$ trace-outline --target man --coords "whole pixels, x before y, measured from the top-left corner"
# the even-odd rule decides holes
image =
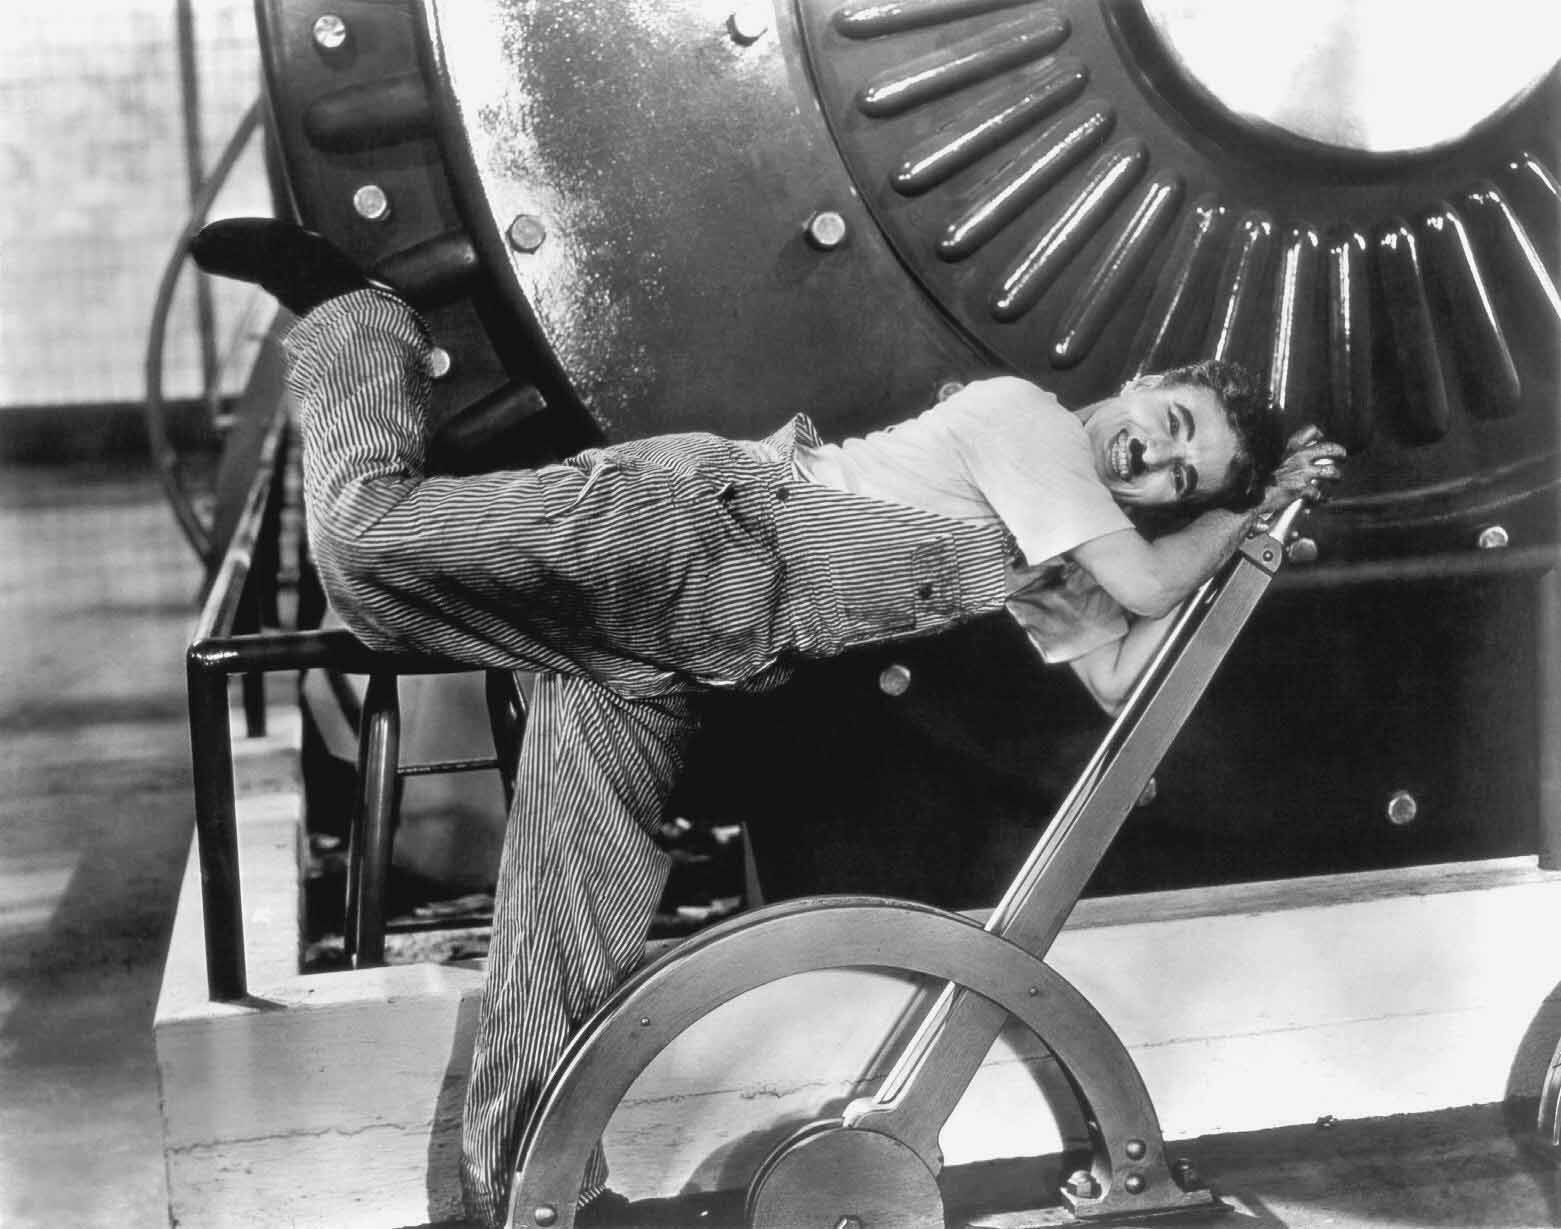
[[[862,439],[825,446],[801,415],[763,442],[686,433],[589,450],[554,466],[457,478],[424,474],[429,336],[410,308],[363,277],[325,240],[279,223],[232,221],[208,226],[192,249],[203,268],[263,285],[302,318],[286,342],[303,446],[306,510],[314,559],[336,612],[367,644],[537,672],[499,876],[492,943],[463,1128],[463,1176],[470,1215],[501,1224],[523,1124],[564,1041],[637,963],[668,866],[654,836],[697,723],[694,696],[707,689],[765,690],[781,683],[797,658],[831,656],[870,642],[929,633],[1006,604],[1047,660],[1068,661],[1105,708],[1117,706],[1162,635],[1168,614],[1232,553],[1257,518],[1337,478],[1343,451],[1307,432],[1284,457],[1275,414],[1238,370],[1208,363],[1140,381],[1075,416],[1036,386],[1011,377],[977,382],[915,419]],[[1186,525],[1149,540],[1134,529],[1128,510],[1182,513]],[[603,1191],[606,1167],[598,1164],[580,1192],[583,1205]]]

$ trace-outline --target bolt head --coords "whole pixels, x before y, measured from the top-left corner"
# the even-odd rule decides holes
[[[833,1229],[864,1229],[864,1223],[859,1217],[852,1215],[840,1216]]]
[[[1128,1158],[1135,1161],[1142,1160],[1146,1153],[1146,1146],[1143,1140],[1131,1139],[1125,1143],[1125,1153]]]
[[[896,663],[885,668],[879,675],[878,686],[883,693],[892,697],[904,696],[910,688],[912,677],[908,668],[901,664]]]
[[[387,194],[379,185],[370,183],[362,186],[355,191],[353,198],[353,206],[358,215],[367,221],[380,222],[388,218],[391,211],[391,205]]]
[[[805,231],[808,242],[818,250],[829,251],[840,247],[846,240],[848,227],[844,219],[838,212],[827,210],[814,213],[807,221]]]
[[[1386,812],[1388,820],[1396,826],[1406,826],[1414,821],[1418,815],[1418,803],[1413,794],[1406,790],[1399,790],[1392,795],[1387,803]]]
[[[533,253],[541,247],[546,238],[546,228],[541,219],[531,214],[520,214],[513,219],[507,231],[508,240],[512,248],[523,253]]]
[[[532,1218],[535,1224],[544,1228],[543,1229],[556,1223],[557,1219],[557,1210],[553,1205],[539,1205],[534,1209]]]
[[[727,25],[731,38],[739,44],[746,46],[757,42],[769,29],[770,17],[767,4],[751,2],[742,5],[732,11],[728,18]]]
[[[439,380],[448,375],[453,365],[452,357],[446,349],[437,346],[432,348],[425,360],[425,369],[432,380]]]
[[[1146,1188],[1147,1184],[1145,1178],[1140,1174],[1135,1173],[1127,1176],[1124,1182],[1124,1187],[1129,1194],[1136,1195],[1141,1194]]]
[[[1319,555],[1319,549],[1316,541],[1308,537],[1297,537],[1290,542],[1286,549],[1286,556],[1289,562],[1297,564],[1309,564],[1315,562]]]
[[[1482,529],[1477,538],[1477,547],[1482,550],[1499,549],[1507,547],[1510,543],[1510,537],[1507,530],[1502,525],[1493,525]]]
[[[312,27],[312,37],[315,44],[320,51],[331,52],[338,51],[346,44],[349,32],[346,24],[341,17],[333,13],[326,13],[317,18]]]
[[[1069,1175],[1064,1184],[1065,1189],[1076,1199],[1091,1199],[1099,1197],[1100,1189],[1091,1171],[1081,1169],[1075,1171]]]

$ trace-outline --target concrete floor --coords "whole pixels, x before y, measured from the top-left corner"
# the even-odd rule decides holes
[[[5,752],[0,758],[0,1226],[166,1226],[167,1222],[157,1080],[151,1026],[164,951],[193,818],[181,655],[193,618],[199,570],[151,476],[13,468],[0,474],[0,732]]]
[[[6,754],[0,757],[0,1227],[67,1226],[157,1227],[168,1224],[151,1017],[192,819],[181,656],[193,618],[199,572],[150,476],[7,469],[0,474],[0,724]],[[1231,1204],[1223,1225],[1319,1229],[1324,1226],[1387,1229],[1536,1229],[1561,1223],[1553,1152],[1539,1145],[1521,1112],[1479,1107],[1435,1115],[1199,1141],[1185,1146]],[[641,1224],[661,1219],[644,1207]]]

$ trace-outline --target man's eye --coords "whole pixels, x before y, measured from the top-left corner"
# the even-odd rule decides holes
[[[1168,422],[1170,435],[1174,438],[1179,434],[1180,424],[1177,416],[1174,410],[1168,411]]]
[[[1186,469],[1182,464],[1176,464],[1173,469],[1173,480],[1176,493],[1179,497],[1185,496],[1187,485]]]

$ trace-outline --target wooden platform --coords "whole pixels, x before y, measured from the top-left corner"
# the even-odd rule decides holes
[[[1561,912],[1561,875],[1537,870],[1531,858],[1083,901],[1057,944],[1051,962],[1098,1006],[1129,1046],[1154,1096],[1168,1140],[1480,1105],[1534,1096],[1561,1026],[1561,949],[1545,940]],[[155,1023],[171,1201],[179,1225],[415,1225],[458,1217],[458,1121],[481,977],[480,967],[422,965],[298,975],[298,800],[286,714],[278,715],[271,738],[239,747],[240,815],[251,999],[242,1005],[207,1003],[195,863],[187,875]],[[849,971],[806,975],[754,992],[710,1017],[664,1052],[634,1087],[606,1137],[615,1188],[639,1200],[738,1185],[780,1134],[869,1087],[880,1072],[876,1053],[917,989],[891,974]],[[1000,1040],[943,1135],[950,1165],[1056,1151],[1062,1135],[1046,1091],[1059,1086],[1043,1047],[1026,1035]]]

